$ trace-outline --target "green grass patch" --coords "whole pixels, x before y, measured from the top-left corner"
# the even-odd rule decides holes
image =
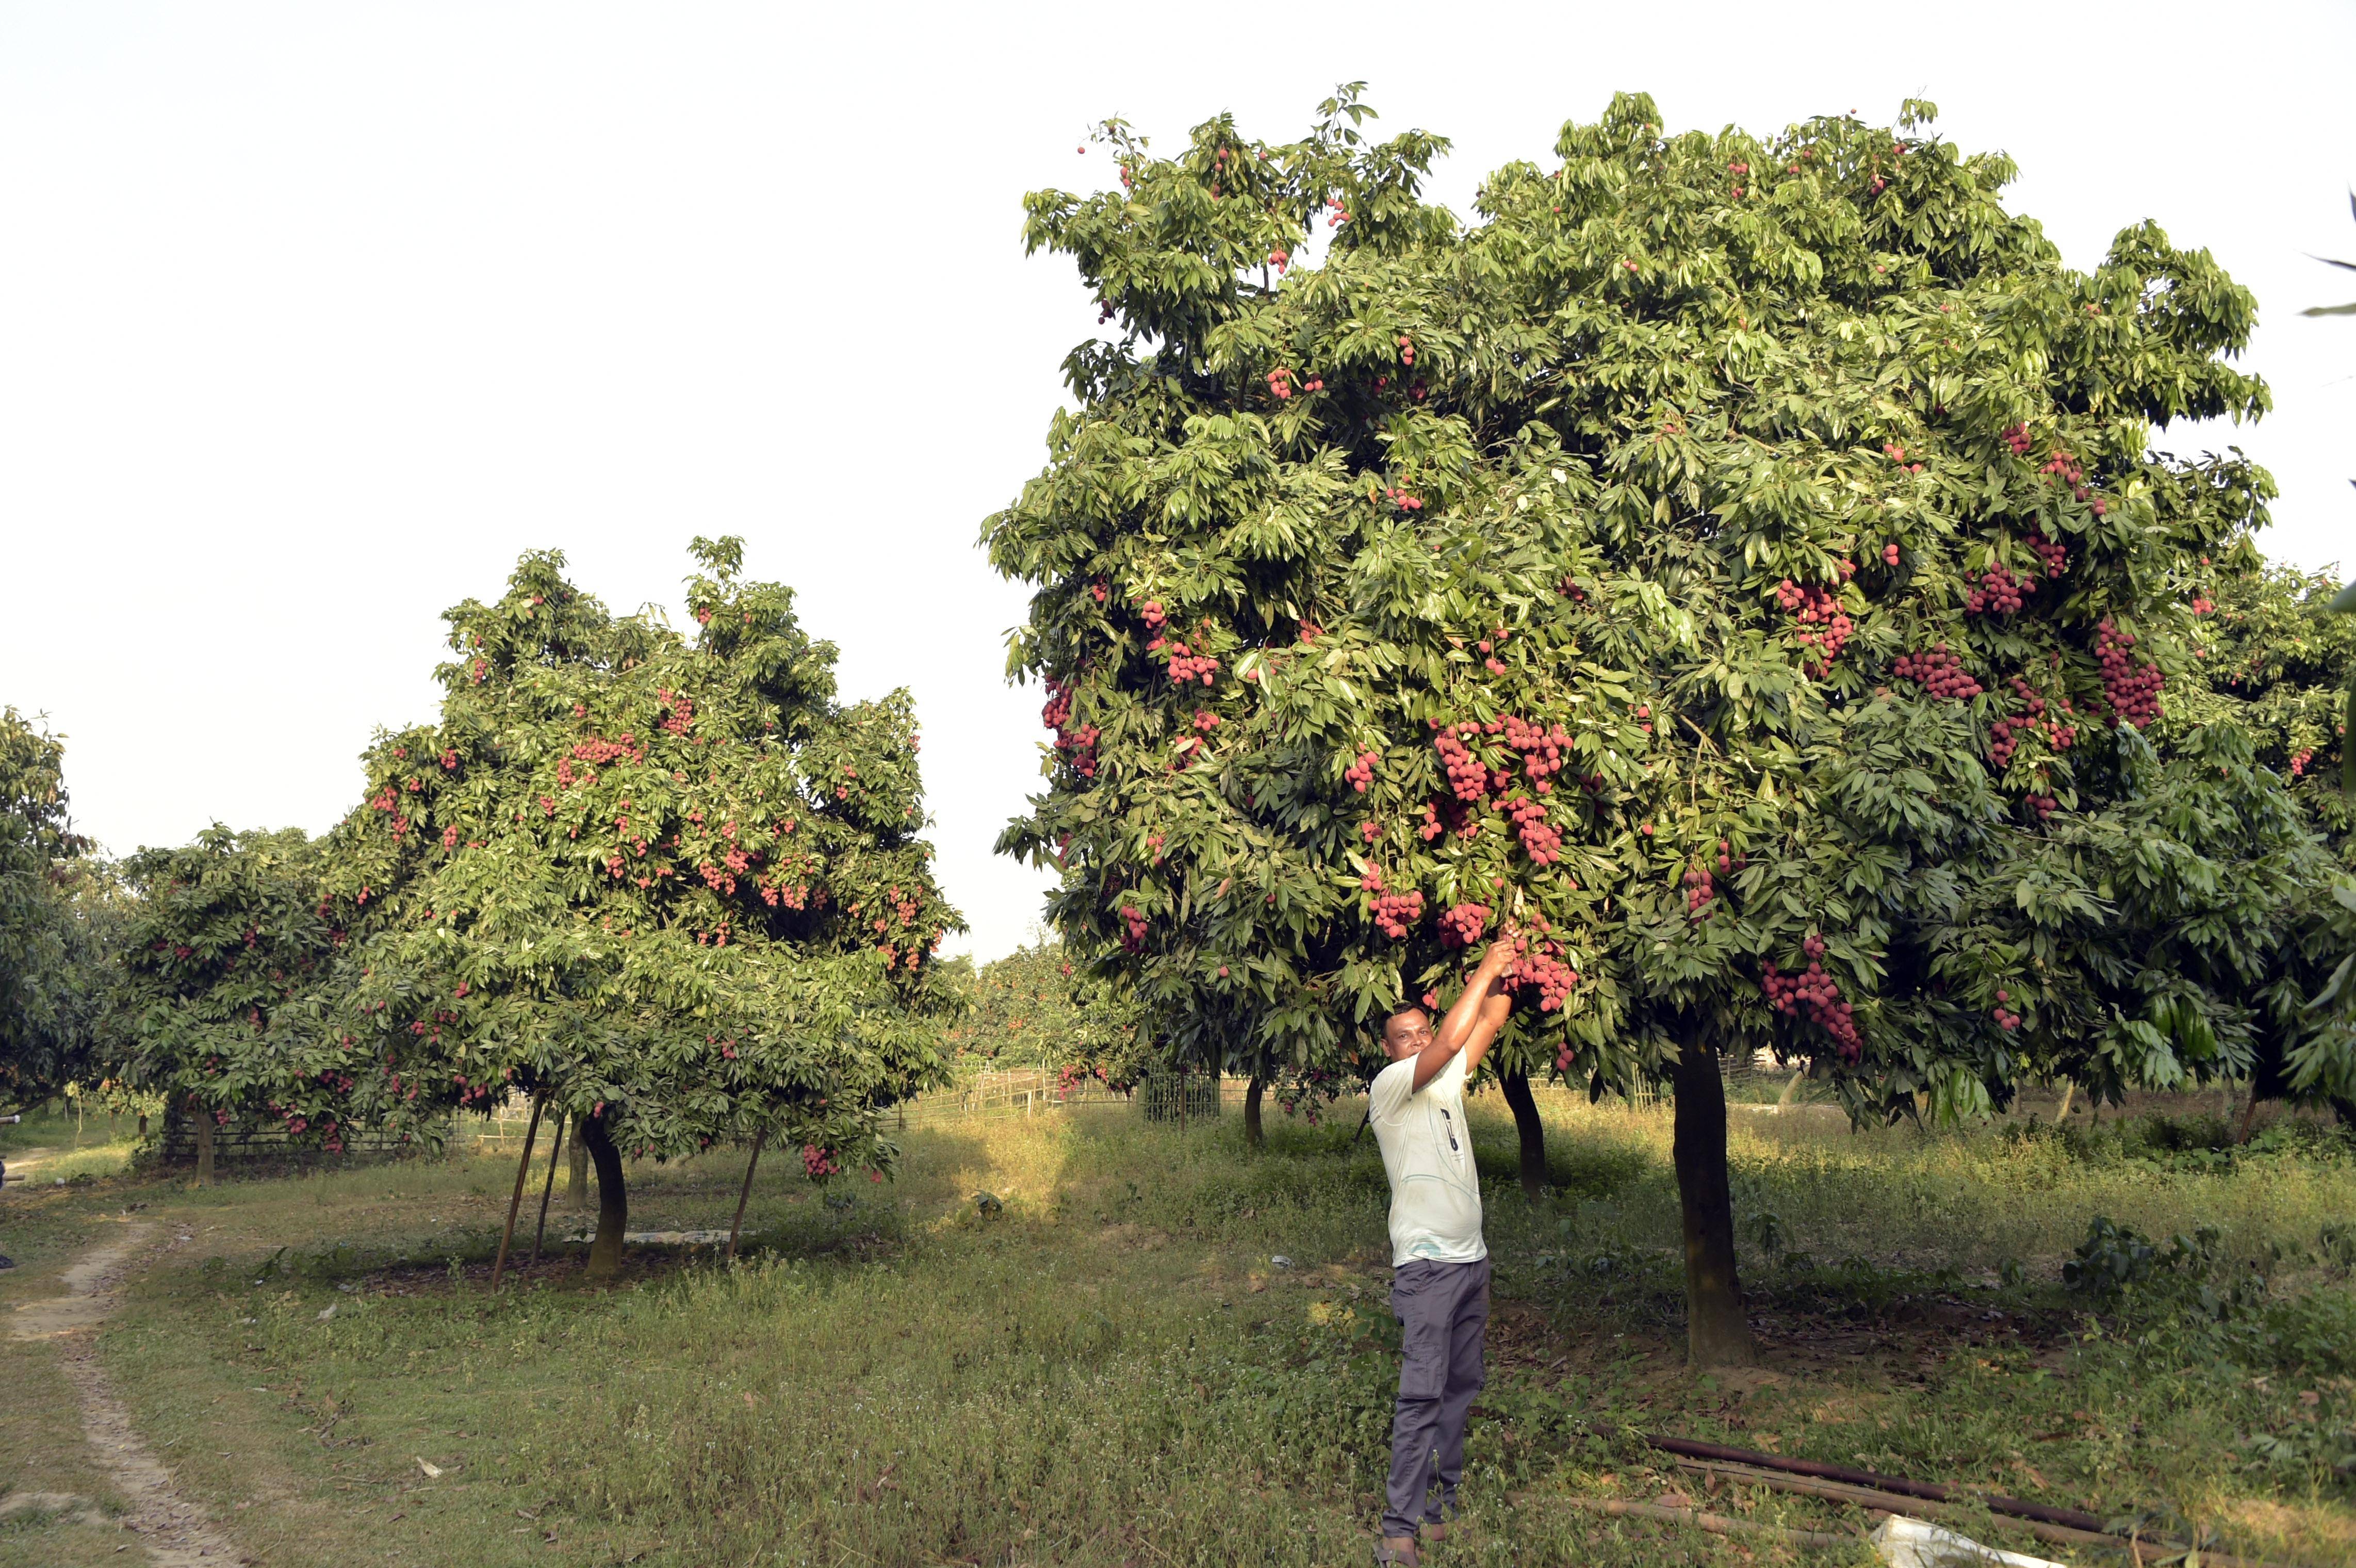
[[[640,1250],[617,1287],[592,1290],[564,1246],[496,1298],[486,1288],[513,1164],[469,1155],[186,1189],[173,1179],[121,1177],[44,1200],[63,1210],[141,1202],[191,1239],[135,1288],[102,1353],[146,1434],[243,1544],[273,1562],[1328,1563],[1359,1558],[1374,1528],[1396,1368],[1379,1157],[1348,1114],[1314,1128],[1272,1118],[1269,1150],[1252,1156],[1231,1122],[1178,1131],[1109,1107],[911,1132],[898,1178],[814,1188],[779,1160],[755,1183],[744,1258],[732,1270],[707,1250]],[[1697,1380],[1682,1367],[1675,1194],[1665,1114],[1549,1101],[1555,1202],[1533,1209],[1514,1187],[1511,1126],[1489,1096],[1475,1112],[1498,1282],[1490,1386],[1470,1444],[1473,1530],[1449,1562],[1665,1563],[1732,1551],[1726,1543],[1506,1496],[1690,1494],[1727,1512],[1838,1529],[1839,1509],[1780,1494],[1719,1490],[1588,1425],[1598,1419],[1942,1479],[2222,1535],[2241,1551],[2319,1563],[2356,1557],[2348,1261],[2329,1229],[2356,1208],[2356,1162],[2339,1135],[2304,1130],[2212,1160],[2192,1120],[2083,1132],[1848,1130],[1836,1116],[1738,1112],[1732,1144],[1746,1267],[1768,1371]],[[632,1170],[634,1229],[725,1228],[742,1174],[741,1155]],[[2146,1238],[2213,1230],[2200,1264],[2165,1267],[2110,1294],[2062,1283],[2097,1214]],[[2032,1545],[1991,1520],[1983,1537]]]

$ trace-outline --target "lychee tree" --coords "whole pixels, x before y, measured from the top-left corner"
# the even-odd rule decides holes
[[[2356,788],[2351,788],[2347,728],[2356,714],[2356,617],[2332,612],[2338,580],[2330,572],[2309,573],[2263,559],[2250,540],[2218,556],[2213,575],[2193,604],[2204,618],[2203,667],[2211,693],[2226,704],[2224,712],[2253,735],[2258,760],[2285,777],[2343,859],[2356,865]]]
[[[2199,559],[2260,518],[2268,480],[2237,455],[2176,459],[2151,446],[2169,420],[2261,414],[2266,391],[2226,361],[2247,341],[2254,305],[2211,260],[2140,224],[2083,274],[1999,199],[2014,166],[1941,141],[1917,102],[1892,131],[1851,118],[1668,137],[1649,98],[1620,96],[1598,123],[1565,126],[1551,166],[1512,163],[1484,182],[1470,225],[1418,197],[1438,138],[1364,142],[1346,90],[1302,141],[1264,145],[1214,119],[1169,159],[1109,124],[1120,189],[1030,197],[1028,243],[1072,256],[1116,334],[1073,350],[1045,469],[985,531],[993,564],[1037,589],[1009,670],[1047,684],[1047,787],[1000,845],[1061,867],[1050,915],[1067,944],[1130,990],[1151,1037],[1185,1049],[1187,1019],[1230,1020],[1272,1058],[1340,1069],[1399,1003],[1443,1005],[1478,944],[1512,917],[1531,935],[1500,1064],[1540,1065],[1595,1091],[1655,1079],[1674,1087],[1692,1356],[1706,1364],[1751,1356],[1735,1268],[1719,1058],[1761,1044],[1820,1065],[1856,1117],[1970,1114],[2004,1102],[2027,1071],[2159,1084],[2230,1069],[2242,1004],[2201,974],[2147,979],[2104,873],[2169,792],[2168,683],[2186,675]],[[2140,864],[2149,918],[2209,934],[2173,883],[2197,847]],[[2064,875],[2040,869],[2071,834],[2085,837]],[[2229,864],[2272,830],[2207,844]]]
[[[653,614],[616,618],[565,580],[560,553],[527,553],[500,597],[452,608],[439,721],[380,736],[367,753],[368,797],[337,832],[333,904],[366,937],[354,960],[363,971],[340,1026],[377,1051],[424,1041],[437,1067],[425,1096],[476,1111],[520,1090],[576,1124],[597,1172],[601,1205],[590,1273],[617,1268],[626,1223],[624,1155],[677,1158],[726,1141],[798,1144],[806,1173],[818,1179],[892,1161],[878,1113],[942,1076],[942,1026],[958,1000],[934,975],[933,950],[961,921],[938,893],[925,841],[915,718],[905,693],[849,705],[836,701],[833,647],[803,632],[784,585],[743,580],[740,540],[695,541],[694,635],[683,638]]]
[[[2356,715],[2356,618],[2335,612],[2335,577],[2265,562],[2248,539],[2216,555],[2213,573],[2193,603],[2202,620],[2199,654],[2208,684],[2189,705],[2212,722],[2232,725],[2249,735],[2253,757],[2288,789],[2306,832],[2317,834],[2342,871],[2356,865],[2356,765],[2347,741],[2347,725]],[[2319,877],[2307,900],[2263,923],[2269,961],[2254,993],[2265,998],[2268,1026],[2257,1032],[2246,1073],[2252,1097],[2241,1127],[2245,1137],[2262,1101],[2277,1099],[2331,1105],[2349,1124],[2356,1123],[2356,1015],[2344,956],[2356,950],[2356,888],[2334,893]]]
[[[988,1060],[1041,1066],[1055,1071],[1066,1088],[1092,1079],[1124,1093],[1136,1084],[1142,1048],[1132,1019],[1113,997],[1109,984],[1074,964],[1058,942],[1044,941],[1027,945],[960,977],[967,1009],[944,1036],[954,1052]]]
[[[104,1000],[102,974],[111,958],[110,905],[85,865],[91,845],[72,829],[60,738],[12,707],[0,709],[0,1105],[18,1106],[45,1101],[72,1081],[90,1079],[97,1039],[96,1004]]]
[[[122,956],[123,979],[112,998],[109,1077],[132,1092],[157,1096],[192,1128],[200,1182],[212,1180],[217,1128],[270,1128],[296,1142],[339,1153],[353,1132],[365,1128],[401,1139],[433,1131],[405,1090],[422,1070],[414,1049],[387,1058],[358,1049],[354,1039],[322,1025],[320,998],[344,933],[331,927],[320,892],[321,848],[298,830],[237,832],[215,823],[184,847],[140,849],[121,867],[131,897]]]

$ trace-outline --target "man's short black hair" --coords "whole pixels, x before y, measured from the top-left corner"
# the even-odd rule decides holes
[[[1416,1012],[1424,1015],[1429,1019],[1430,1012],[1419,1002],[1407,1001],[1387,1011],[1383,1017],[1381,1032],[1387,1038],[1388,1024],[1391,1020],[1408,1012]]]

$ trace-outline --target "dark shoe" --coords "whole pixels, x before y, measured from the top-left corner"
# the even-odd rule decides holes
[[[1378,1568],[1417,1568],[1419,1560],[1414,1538],[1383,1538],[1378,1540],[1374,1549],[1374,1560]]]

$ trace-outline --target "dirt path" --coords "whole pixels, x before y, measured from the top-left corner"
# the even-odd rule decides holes
[[[150,1251],[168,1250],[190,1240],[183,1231],[151,1248],[154,1224],[134,1221],[116,1237],[84,1252],[61,1276],[67,1294],[27,1304],[12,1315],[8,1331],[16,1340],[53,1340],[80,1409],[85,1432],[100,1465],[129,1505],[122,1524],[141,1538],[150,1563],[164,1568],[221,1568],[250,1560],[208,1520],[200,1507],[179,1493],[169,1474],[141,1440],[97,1359],[95,1326],[114,1310],[121,1283]]]

